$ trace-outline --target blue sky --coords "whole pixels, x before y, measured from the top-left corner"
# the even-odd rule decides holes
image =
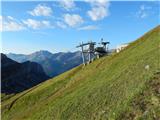
[[[130,42],[135,40],[141,36],[146,32],[155,27],[159,24],[158,18],[160,17],[159,13],[158,2],[154,1],[122,1],[90,0],[80,1],[64,0],[59,1],[51,1],[45,2],[41,1],[33,2],[34,1],[26,2],[1,2],[1,15],[0,20],[2,24],[1,24],[0,28],[2,37],[2,52],[5,53],[13,52],[14,53],[19,53],[28,54],[40,50],[48,50],[54,53],[62,51],[65,52],[79,50],[74,47],[82,41],[85,42],[92,40],[92,41],[99,42],[102,37],[107,41],[110,41],[110,48],[115,48],[117,45]]]

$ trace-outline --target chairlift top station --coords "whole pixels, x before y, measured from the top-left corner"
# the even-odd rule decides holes
[[[81,42],[83,43],[80,43],[80,45],[76,46],[77,48],[81,47],[82,57],[83,62],[84,66],[87,62],[89,63],[95,59],[96,58],[97,58],[107,55],[109,52],[108,47],[110,43],[111,42],[104,42],[103,39],[104,38],[102,38],[100,43],[97,43],[101,46],[95,47],[96,43],[97,42],[88,41],[90,42],[85,43]]]

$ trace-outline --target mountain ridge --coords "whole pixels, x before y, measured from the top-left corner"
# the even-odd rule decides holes
[[[21,92],[34,86],[40,83],[45,81],[46,80],[50,78],[44,73],[42,66],[37,63],[28,61],[21,63],[16,62],[8,58],[7,57],[6,55],[2,54],[1,55],[1,60],[2,64],[1,69],[2,73],[1,80],[1,93],[9,94]]]
[[[36,62],[40,64],[43,68],[45,72],[48,76],[53,77],[58,75],[72,68],[81,64],[82,62],[81,58],[81,54],[80,51],[72,52],[62,52],[56,53],[54,54],[48,51],[44,50],[41,50],[27,55],[21,54],[17,54],[11,53],[7,54],[7,58],[8,57],[16,61],[21,63],[27,61]]]

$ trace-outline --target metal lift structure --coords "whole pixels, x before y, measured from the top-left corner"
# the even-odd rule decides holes
[[[85,66],[87,62],[90,63],[95,57],[95,53],[94,55],[95,49],[95,47],[96,43],[91,41],[87,43],[82,43],[84,42],[80,43],[81,44],[77,46],[77,48],[81,47],[82,57],[83,63]],[[87,49],[84,48],[88,47],[87,48]]]
[[[86,65],[86,63],[90,63],[91,62],[96,58],[98,58],[108,54],[108,47],[110,43],[108,42],[104,42],[102,37],[100,44],[99,42],[99,44],[101,45],[95,48],[96,42],[93,42],[91,41],[87,43],[79,43],[81,44],[75,47],[79,48],[79,47],[81,48],[82,56],[83,64]]]
[[[96,47],[95,50],[95,54],[97,57],[98,58],[108,54],[109,48],[109,46],[110,42],[104,42],[102,37],[100,44],[99,42],[99,45],[101,46]]]

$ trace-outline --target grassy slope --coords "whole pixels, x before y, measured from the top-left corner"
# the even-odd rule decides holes
[[[153,77],[152,77],[150,81],[146,82],[146,88],[130,102],[129,107],[130,108],[123,113],[121,115],[119,118],[119,120],[131,120],[135,119],[146,120],[160,120],[160,71],[158,72],[156,72]]]
[[[159,55],[158,46],[160,42],[160,26],[146,34],[142,37],[133,43],[124,50],[118,54],[102,58],[95,61],[89,65],[84,68],[80,66],[69,71],[57,77],[47,81],[41,84],[19,94],[18,94],[3,102],[2,103],[2,119],[11,120],[35,119],[36,120],[49,120],[53,119],[57,120],[62,119],[66,120],[70,119],[72,120],[105,119],[117,119],[126,111],[131,108],[130,103],[134,98],[146,88],[146,84],[151,78],[158,68],[158,60]],[[146,64],[150,66],[149,70],[145,69]]]

